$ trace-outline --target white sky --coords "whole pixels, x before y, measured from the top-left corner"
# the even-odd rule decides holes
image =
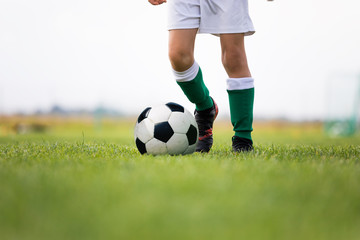
[[[145,0],[124,1],[120,0],[0,0],[0,113],[11,113],[19,111],[31,112],[37,109],[47,110],[55,104],[70,108],[92,108],[101,105],[136,114],[147,106],[175,100],[192,111],[193,106],[188,102],[173,78],[167,55],[168,33],[166,29],[167,8],[165,4],[161,6],[152,6]],[[345,73],[349,75],[360,74],[360,0],[277,0],[270,2],[263,0],[249,0],[250,11],[257,33],[246,39],[248,59],[256,85],[255,116],[268,117],[286,117],[294,119],[323,118],[325,114],[327,81],[334,74]],[[221,113],[227,116],[229,111],[226,89],[226,74],[221,65],[219,39],[211,35],[198,35],[196,46],[196,58],[202,68],[207,86],[219,105]],[[339,84],[344,84],[344,80],[339,77]]]

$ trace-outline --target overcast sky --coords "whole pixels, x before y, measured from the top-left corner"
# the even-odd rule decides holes
[[[189,104],[174,80],[167,55],[167,5],[153,6],[145,0],[126,1],[120,0],[0,0],[0,113],[13,113],[19,111],[31,112],[37,109],[48,110],[52,105],[56,104],[69,108],[85,108],[90,109],[100,105],[117,109],[133,114],[138,114],[144,107],[170,101],[175,101],[192,110],[193,106]],[[360,0],[277,0],[270,2],[263,0],[249,0],[250,13],[257,31],[255,35],[246,38],[247,53],[251,70],[256,83],[255,116],[264,117],[286,117],[294,119],[305,119],[322,118],[326,115],[327,103],[326,98],[330,80],[337,76],[335,82],[346,86],[346,78],[338,77],[343,75],[355,76],[360,74]],[[211,94],[217,100],[222,115],[228,115],[229,110],[226,89],[226,74],[221,65],[219,38],[211,35],[198,35],[196,46],[196,58],[203,70],[204,77]]]

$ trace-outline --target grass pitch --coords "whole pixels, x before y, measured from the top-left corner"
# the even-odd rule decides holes
[[[11,125],[16,119],[4,119],[0,125],[0,239],[7,239],[182,239],[360,239],[360,136],[343,139],[329,139],[323,135],[319,125],[256,124],[254,133],[255,152],[245,154],[235,154],[231,152],[231,127],[226,123],[217,122],[214,128],[214,147],[209,154],[194,154],[186,156],[142,156],[138,153],[133,140],[134,121],[106,121],[101,123],[73,120],[35,120],[47,127],[42,134],[29,132],[21,135],[14,134]],[[24,121],[28,126],[34,119],[28,119]]]

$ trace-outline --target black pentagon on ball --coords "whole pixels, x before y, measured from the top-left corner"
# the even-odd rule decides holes
[[[149,107],[145,109],[139,116],[137,122],[139,123],[146,118],[147,118],[149,113],[151,109],[151,107]]]
[[[180,112],[184,113],[185,110],[184,107],[176,103],[170,102],[165,105],[173,112]]]
[[[197,139],[197,128],[195,126],[191,125],[190,126],[186,134],[189,144],[190,145],[192,145],[196,143]]]
[[[144,143],[140,140],[137,138],[136,139],[136,145],[138,149],[141,154],[145,154],[147,152],[146,149],[145,143]]]
[[[162,122],[155,124],[154,131],[154,137],[159,140],[165,143],[173,136],[174,132],[169,123],[167,122]]]

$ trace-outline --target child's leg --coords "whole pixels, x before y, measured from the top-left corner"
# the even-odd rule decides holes
[[[209,92],[203,81],[202,73],[199,65],[195,62],[194,57],[194,47],[197,29],[180,29],[178,30],[171,30],[169,37],[169,56],[175,77],[177,82],[189,100],[196,105],[196,109],[200,111],[210,108],[214,105],[209,95]]]
[[[231,119],[235,132],[235,136],[247,139],[252,140],[251,135],[252,130],[253,114],[254,90],[254,83],[250,73],[245,52],[244,39],[244,34],[222,34],[220,36],[222,51],[222,61],[225,69],[228,74],[229,78],[227,81],[228,85],[228,92],[230,108]]]
[[[199,66],[194,59],[194,46],[197,29],[188,29],[184,30],[170,30],[169,47],[169,56],[173,69],[174,74],[177,82],[189,100],[196,105],[195,117],[199,130],[199,140],[196,149],[197,152],[209,152],[213,143],[213,136],[212,132],[213,124],[218,112],[218,109],[216,104],[209,95],[209,92],[204,83],[201,70]]]

